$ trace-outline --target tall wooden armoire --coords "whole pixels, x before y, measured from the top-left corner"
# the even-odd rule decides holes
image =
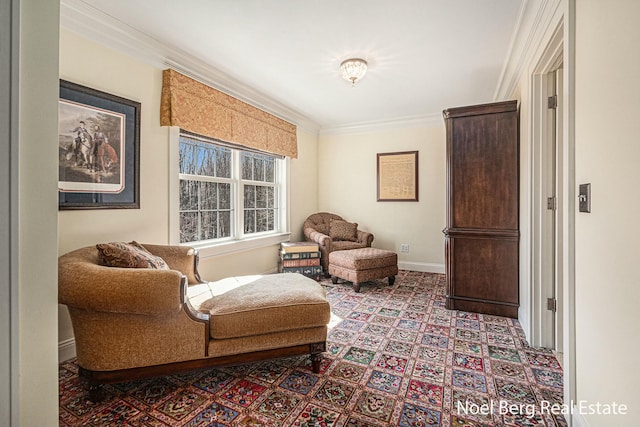
[[[448,109],[443,111],[446,125],[447,139],[446,155],[447,163],[447,221],[444,229],[447,283],[446,308],[511,317],[517,317],[519,302],[519,141],[517,100],[496,103]]]

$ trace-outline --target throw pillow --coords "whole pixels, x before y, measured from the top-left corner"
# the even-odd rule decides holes
[[[357,230],[358,224],[340,220],[331,219],[330,224],[330,232],[329,234],[332,240],[336,240],[357,241]]]
[[[119,242],[104,243],[96,245],[101,263],[106,266],[130,268],[147,268],[154,269],[169,270],[169,267],[163,259],[150,253],[139,243],[133,241],[129,243]]]

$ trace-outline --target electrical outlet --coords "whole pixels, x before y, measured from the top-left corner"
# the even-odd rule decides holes
[[[409,244],[401,244],[400,247],[400,252],[408,253],[409,251]]]

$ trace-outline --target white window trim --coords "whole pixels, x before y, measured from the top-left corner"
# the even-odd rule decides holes
[[[290,240],[290,218],[289,214],[290,208],[290,159],[285,157],[283,163],[284,167],[279,168],[281,186],[282,208],[279,213],[280,232],[274,233],[252,235],[245,237],[243,233],[236,239],[226,239],[216,242],[188,243],[180,244],[179,237],[180,228],[179,211],[180,184],[179,175],[179,146],[180,128],[174,126],[169,129],[169,192],[169,232],[168,241],[173,245],[189,246],[198,249],[201,258],[205,259],[211,257],[235,253],[276,245]],[[233,203],[236,207],[234,222],[240,220],[239,203],[240,191],[236,191],[236,198]]]

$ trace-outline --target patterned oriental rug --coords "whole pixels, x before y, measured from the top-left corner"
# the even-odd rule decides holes
[[[518,320],[445,309],[445,279],[442,275],[401,270],[393,287],[387,287],[387,280],[365,283],[357,294],[348,283],[333,284],[327,279],[321,281],[332,307],[333,318],[321,374],[313,374],[307,357],[298,357],[105,386],[107,398],[99,404],[91,404],[78,380],[75,360],[60,364],[60,426],[146,426],[150,427],[259,426],[331,427],[434,426],[470,427],[489,426],[567,426],[562,415],[558,415],[563,395],[561,366],[549,350],[528,347]]]

